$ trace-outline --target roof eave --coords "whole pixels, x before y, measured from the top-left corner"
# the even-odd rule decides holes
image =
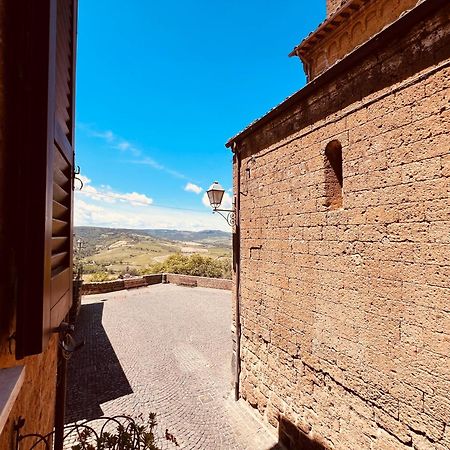
[[[337,77],[340,73],[344,72],[350,67],[354,65],[384,43],[392,40],[400,31],[412,26],[417,23],[429,14],[440,7],[446,5],[448,0],[424,0],[394,22],[386,27],[363,44],[347,55],[292,95],[272,109],[263,116],[253,122],[243,130],[228,140],[225,145],[227,149],[233,146],[233,153],[238,146],[239,142],[259,128],[270,121],[302,99]]]

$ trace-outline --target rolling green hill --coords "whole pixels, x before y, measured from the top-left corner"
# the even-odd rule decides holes
[[[136,274],[152,264],[164,261],[168,256],[178,253],[188,255],[199,254],[217,259],[231,258],[231,234],[215,230],[195,232],[172,230],[138,230],[89,227],[75,227],[75,261],[82,261],[84,272],[84,279],[88,281],[95,274],[107,274],[111,279],[125,273]],[[77,241],[82,241],[81,251],[78,250]]]

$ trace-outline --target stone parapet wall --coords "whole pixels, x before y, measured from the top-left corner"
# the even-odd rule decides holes
[[[124,280],[112,280],[114,281],[99,282],[83,283],[82,288],[82,295],[85,295],[103,293],[112,292],[125,289],[125,285]]]
[[[192,276],[188,275],[170,274],[166,274],[167,283],[171,283],[179,285],[202,287],[227,290],[232,290],[232,280],[224,279],[213,278]]]
[[[232,286],[232,280],[183,275],[173,274],[153,274],[140,277],[135,277],[127,279],[101,282],[84,283],[82,287],[82,294],[86,295],[104,293],[128,289],[138,288],[161,283],[171,283],[181,285],[200,287],[205,287],[218,289],[231,290]]]
[[[156,284],[165,283],[166,278],[166,274],[153,274],[149,275],[144,275],[143,277],[145,280],[147,285],[151,285]]]

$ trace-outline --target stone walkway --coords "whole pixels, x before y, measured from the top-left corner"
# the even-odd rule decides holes
[[[137,416],[157,412],[158,432],[161,437],[166,428],[177,438],[179,448],[164,440],[160,444],[163,448],[200,449],[236,449],[265,450],[278,448],[275,439],[246,404],[232,401],[230,364],[231,356],[231,303],[230,292],[203,288],[192,288],[161,284],[139,289],[85,297],[74,337],[86,340],[86,345],[74,355],[69,364],[68,392],[66,422],[123,414]]]

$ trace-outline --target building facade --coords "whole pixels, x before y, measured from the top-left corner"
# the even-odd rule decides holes
[[[235,276],[238,378],[239,394],[279,431],[280,440],[288,449],[450,449],[450,318],[448,302],[450,295],[450,179],[450,3],[438,0],[327,0],[328,18],[290,54],[301,58],[309,81],[305,87],[226,143],[234,151],[234,181],[238,219],[236,237],[239,247]]]
[[[65,387],[62,372],[64,364],[57,345],[65,335],[60,326],[67,316],[72,302],[72,209],[74,146],[74,96],[77,2],[73,0],[0,0],[0,243],[1,265],[0,290],[0,450],[16,449],[16,425],[21,424],[21,435],[35,433],[44,435],[53,431],[55,424],[61,431],[64,421],[64,405]],[[19,448],[30,448],[32,443],[28,442]]]

